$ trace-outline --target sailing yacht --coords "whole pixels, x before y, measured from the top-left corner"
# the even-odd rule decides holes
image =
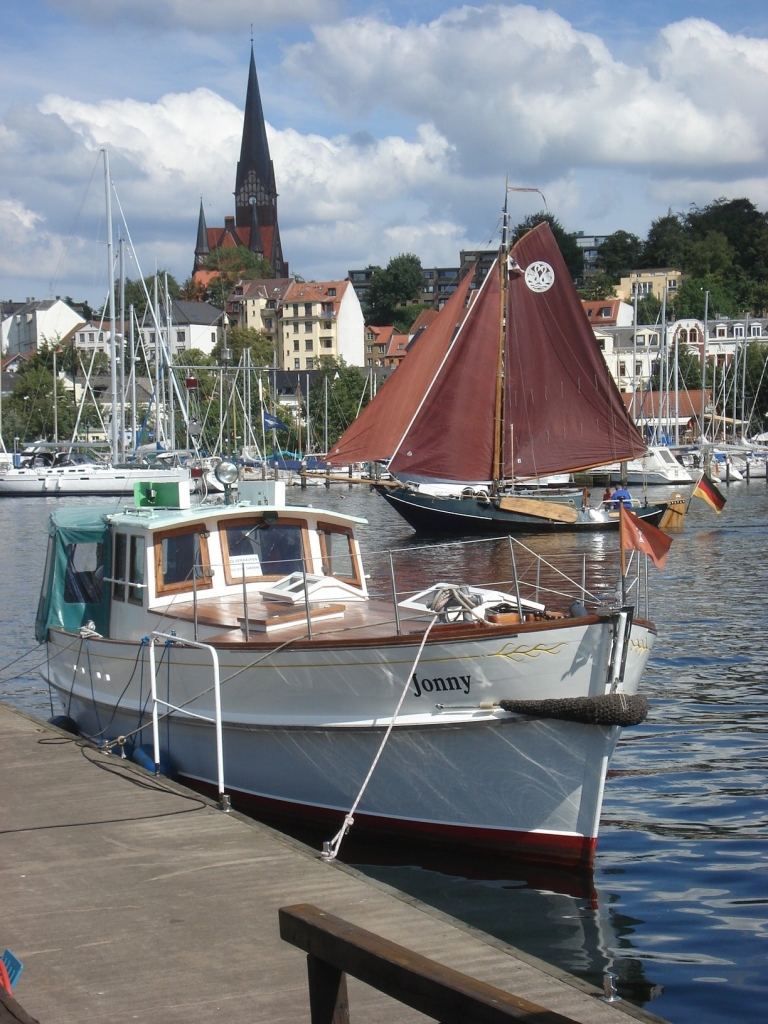
[[[385,460],[398,485],[378,488],[387,501],[419,532],[432,533],[589,531],[618,528],[620,514],[611,502],[593,504],[585,490],[541,490],[536,483],[542,478],[641,457],[646,447],[628,413],[599,349],[549,225],[542,222],[507,251],[506,207],[500,256],[478,290],[470,293],[471,276],[467,274],[433,324],[418,340],[382,390],[331,449],[330,463]],[[667,505],[634,502],[632,512],[656,525],[663,518]]]

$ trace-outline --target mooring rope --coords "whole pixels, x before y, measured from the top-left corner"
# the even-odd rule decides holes
[[[332,840],[325,845],[321,855],[322,859],[330,862],[336,859],[343,839],[354,823],[354,815],[382,755],[406,696],[413,676],[418,665],[430,632],[437,619],[435,614],[426,628],[413,665],[408,675],[397,705],[375,757],[350,810],[345,816],[342,826]]]

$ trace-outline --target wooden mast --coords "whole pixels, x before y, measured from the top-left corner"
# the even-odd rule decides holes
[[[503,213],[502,234],[499,258],[500,290],[499,342],[494,410],[494,425],[492,487],[493,493],[497,493],[502,489],[504,475],[503,458],[503,434],[504,426],[503,419],[505,359],[507,324],[508,258],[508,181],[505,185],[505,197]]]

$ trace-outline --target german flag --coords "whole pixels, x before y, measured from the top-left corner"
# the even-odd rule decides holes
[[[709,475],[705,471],[702,475],[693,492],[693,496],[697,496],[706,502],[714,509],[717,514],[720,514],[726,502],[726,500]]]

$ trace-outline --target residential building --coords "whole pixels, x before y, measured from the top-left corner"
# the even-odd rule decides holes
[[[294,280],[288,278],[275,278],[277,279],[245,280],[238,281],[226,303],[226,309],[231,321],[243,328],[250,328],[259,331],[268,337],[272,343],[276,364],[280,345],[279,321],[284,297]]]
[[[316,369],[322,356],[329,356],[356,366],[364,366],[364,324],[362,310],[357,295],[349,280],[322,282],[303,282],[293,281],[284,294],[279,321],[280,338],[279,361],[282,369],[305,370]]]
[[[371,367],[377,366],[382,367],[387,365],[386,358],[390,340],[395,331],[393,326],[380,327],[372,325],[365,325],[365,365]]]
[[[632,326],[634,317],[633,305],[620,300],[611,298],[602,300],[582,300],[582,306],[593,328],[612,326]]]
[[[42,348],[58,344],[77,326],[83,323],[83,317],[57,296],[55,300],[38,300],[30,299],[23,304],[8,304],[13,311],[6,314],[4,305],[4,314],[1,327],[1,354],[33,353]]]
[[[288,263],[283,258],[277,214],[277,192],[273,164],[270,155],[252,45],[251,52],[240,156],[237,166],[235,186],[235,215],[224,217],[224,227],[207,228],[202,201],[201,201],[192,275],[196,277],[209,255],[218,249],[242,246],[269,261],[276,277],[286,279],[289,275]]]
[[[622,277],[619,284],[615,289],[617,297],[628,302],[633,302],[635,293],[641,299],[653,294],[659,301],[663,299],[665,288],[668,294],[676,291],[682,283],[683,276],[680,270],[668,268],[661,269],[631,270],[628,277]]]
[[[600,246],[606,242],[609,236],[597,235],[588,235],[581,231],[577,231],[575,237],[576,246],[581,250],[584,262],[584,274],[597,273],[597,262]]]

